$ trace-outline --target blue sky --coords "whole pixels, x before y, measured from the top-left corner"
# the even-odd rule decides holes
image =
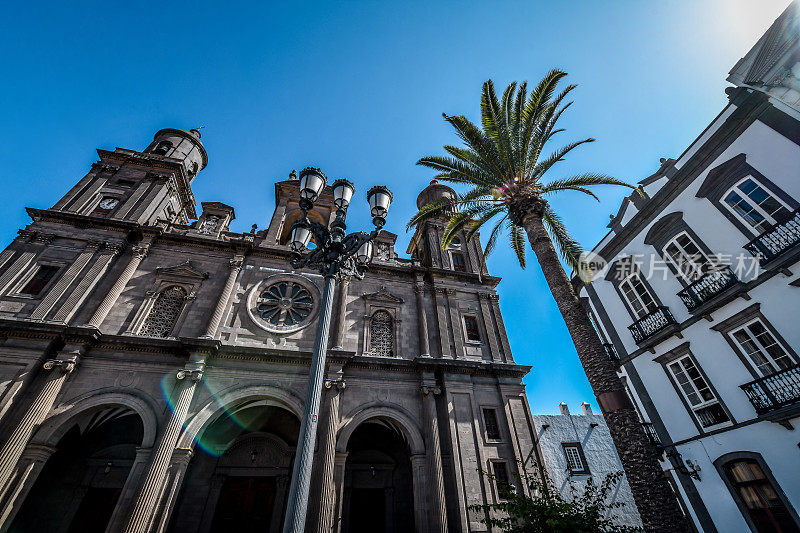
[[[318,165],[332,177],[348,177],[359,186],[358,199],[371,184],[386,184],[396,193],[387,228],[400,236],[397,248],[402,254],[410,236],[404,231],[417,194],[432,175],[414,162],[421,156],[441,153],[441,145],[457,142],[440,113],[464,114],[477,120],[481,82],[491,77],[501,89],[512,80],[536,82],[550,67],[564,68],[579,87],[574,93],[575,104],[561,122],[567,130],[562,139],[598,138],[556,169],[554,177],[591,169],[634,182],[656,171],[659,158],[679,155],[725,105],[726,73],[788,4],[788,0],[661,1],[657,2],[292,2],[274,3],[204,2],[68,2],[46,3],[6,2],[0,13],[3,82],[0,86],[0,168],[6,206],[0,220],[0,245],[5,246],[28,221],[24,206],[48,208],[82,176],[96,158],[95,147],[143,149],[161,127],[191,128],[201,125],[210,163],[193,184],[197,201],[222,201],[236,207],[235,231],[266,226],[274,206],[272,184],[295,168]],[[504,245],[489,259],[490,272],[503,277],[500,300],[516,361],[534,366],[526,381],[533,412],[553,413],[561,400],[576,409],[582,400],[595,401],[535,260],[522,272]],[[580,242],[589,249],[605,234],[609,214],[615,213],[625,190],[600,190],[601,204],[576,193],[553,201]],[[366,206],[356,203],[350,217],[354,228],[368,225]]]

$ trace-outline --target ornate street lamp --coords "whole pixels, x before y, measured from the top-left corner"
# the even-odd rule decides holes
[[[345,220],[348,207],[355,191],[354,185],[346,179],[338,179],[332,185],[336,214],[329,227],[309,220],[308,214],[325,186],[327,178],[319,169],[309,167],[303,170],[299,175],[301,219],[292,226],[290,247],[292,251],[290,262],[294,269],[307,268],[318,270],[324,277],[324,285],[320,315],[313,352],[306,399],[300,428],[284,526],[283,533],[302,533],[305,527],[308,498],[321,394],[324,379],[326,355],[332,306],[336,280],[346,276],[362,279],[372,258],[373,241],[383,226],[393,195],[388,188],[381,186],[372,187],[367,194],[375,229],[371,233],[361,232],[346,234]],[[307,247],[313,236],[316,247],[309,251]]]

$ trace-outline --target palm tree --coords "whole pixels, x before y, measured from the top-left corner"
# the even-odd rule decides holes
[[[434,169],[438,179],[468,186],[467,192],[426,204],[409,222],[409,227],[432,218],[448,219],[441,242],[444,249],[459,231],[466,230],[469,239],[489,221],[495,222],[485,246],[484,256],[492,251],[500,234],[506,231],[521,266],[525,268],[526,234],[577,350],[578,355],[601,408],[622,462],[646,531],[674,533],[687,530],[687,526],[653,448],[647,439],[615,368],[606,353],[559,258],[559,252],[565,263],[576,270],[580,267],[582,250],[578,242],[570,236],[561,218],[547,202],[547,197],[562,191],[577,191],[597,198],[588,187],[599,185],[633,186],[614,178],[594,172],[544,181],[558,162],[580,145],[595,141],[591,138],[569,143],[544,157],[544,150],[552,137],[563,130],[556,128],[557,121],[570,104],[564,100],[576,85],[569,85],[556,95],[557,86],[567,73],[552,69],[528,95],[526,83],[510,83],[499,100],[491,80],[484,83],[481,100],[481,129],[463,116],[442,116],[453,126],[466,147],[444,146],[447,156],[428,156],[419,160],[418,164]]]

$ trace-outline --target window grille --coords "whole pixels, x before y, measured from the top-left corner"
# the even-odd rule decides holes
[[[568,469],[571,474],[589,474],[588,464],[587,466],[585,459],[580,443],[576,442],[572,442],[568,443],[562,443],[562,446],[566,460]]]
[[[492,463],[492,468],[494,477],[496,484],[498,495],[501,499],[506,499],[512,489],[509,478],[509,475],[506,463],[497,461]]]
[[[161,337],[165,337],[169,336],[173,329],[183,307],[186,296],[186,291],[182,288],[177,286],[173,286],[161,292],[156,299],[150,312],[143,325],[139,334],[143,336]]]
[[[483,415],[487,438],[491,440],[498,440],[501,438],[499,426],[495,409],[487,408],[483,408]]]
[[[389,313],[383,310],[379,310],[374,313],[371,319],[370,328],[370,351],[373,355],[389,357],[393,356],[394,327],[392,318]]]
[[[465,259],[463,254],[459,252],[452,252],[451,254],[453,265],[453,270],[460,272],[466,272],[466,264]]]

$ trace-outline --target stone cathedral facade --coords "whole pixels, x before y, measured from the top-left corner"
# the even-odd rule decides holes
[[[322,277],[290,268],[287,241],[291,226],[299,215],[297,181],[275,183],[276,208],[266,230],[236,233],[229,230],[235,208],[218,202],[202,203],[198,214],[191,185],[208,160],[198,132],[164,128],[144,151],[103,149],[89,172],[50,209],[27,209],[32,221],[0,255],[0,530],[27,532],[220,532],[281,531],[321,296]],[[338,284],[313,471],[307,532],[485,532],[481,514],[468,506],[499,500],[497,481],[480,476],[479,468],[512,483],[519,463],[535,464],[537,455],[531,415],[521,378],[530,370],[514,362],[498,304],[497,283],[482,260],[478,238],[458,237],[447,251],[440,248],[443,223],[427,222],[418,226],[404,258],[394,249],[396,234],[381,232],[366,279]],[[333,210],[330,189],[325,190],[311,215],[319,221],[329,221]],[[417,198],[420,206],[454,191],[433,181]]]

